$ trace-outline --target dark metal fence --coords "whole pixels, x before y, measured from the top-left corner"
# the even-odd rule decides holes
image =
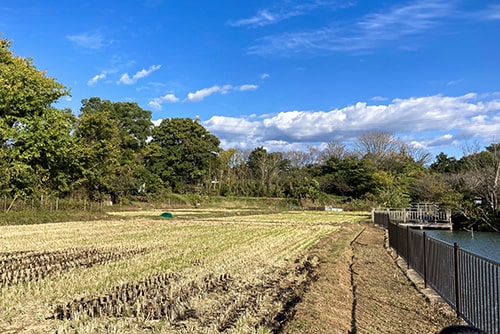
[[[397,225],[387,221],[389,217],[382,217],[383,213],[374,215],[374,222],[383,226],[387,223],[389,238],[389,245],[406,261],[407,265],[419,273],[424,279],[425,285],[431,287],[438,293],[454,308],[458,315],[474,326],[488,333],[500,334],[500,263],[488,259],[460,248],[458,244],[450,244],[434,238],[421,231]]]
[[[372,220],[378,224],[379,225],[387,229],[389,224],[390,217],[388,213],[386,212],[382,212],[374,210],[372,212]]]

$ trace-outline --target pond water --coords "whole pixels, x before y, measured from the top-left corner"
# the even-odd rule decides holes
[[[490,232],[471,232],[455,231],[433,230],[427,230],[426,234],[435,238],[452,244],[456,242],[460,248],[495,261],[500,263],[500,233]]]

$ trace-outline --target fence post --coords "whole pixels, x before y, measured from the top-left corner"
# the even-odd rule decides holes
[[[396,252],[397,258],[399,255],[399,251],[400,253],[399,246],[399,238],[398,233],[399,235],[399,228],[397,220],[395,223],[395,230],[394,228],[395,234],[395,238]]]
[[[409,242],[409,226],[406,226],[406,255],[407,269],[410,269],[410,263]]]
[[[460,299],[460,290],[459,269],[459,265],[458,254],[459,248],[458,243],[454,242],[454,264],[455,284],[455,297],[456,311],[457,317],[460,317],[461,310]]]
[[[427,267],[426,248],[426,233],[424,230],[423,235],[423,268],[424,284],[424,288],[427,288]]]

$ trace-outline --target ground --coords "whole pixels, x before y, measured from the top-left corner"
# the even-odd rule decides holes
[[[408,278],[384,246],[385,231],[368,222],[358,226],[344,225],[342,231],[325,239],[312,250],[322,261],[315,281],[303,297],[302,302],[297,305],[295,316],[287,325],[283,332],[288,333],[437,333],[446,326],[462,323],[445,304],[429,300]]]
[[[0,333],[220,333],[437,333],[441,328],[461,322],[450,309],[421,293],[421,286],[408,279],[411,273],[401,269],[396,258],[385,247],[385,231],[369,223],[367,213],[340,213],[300,211],[265,213],[237,210],[212,211],[196,209],[175,211],[175,219],[158,218],[159,212],[121,214],[110,220],[0,227]]]

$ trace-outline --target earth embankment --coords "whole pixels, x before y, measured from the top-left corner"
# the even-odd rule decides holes
[[[301,302],[297,306],[295,317],[284,330],[285,333],[437,333],[446,326],[463,323],[450,310],[448,306],[442,303],[430,302],[416,287],[399,267],[384,247],[385,231],[367,222],[358,225],[345,224],[340,232],[325,239],[312,250],[321,260],[317,281],[313,283]]]

